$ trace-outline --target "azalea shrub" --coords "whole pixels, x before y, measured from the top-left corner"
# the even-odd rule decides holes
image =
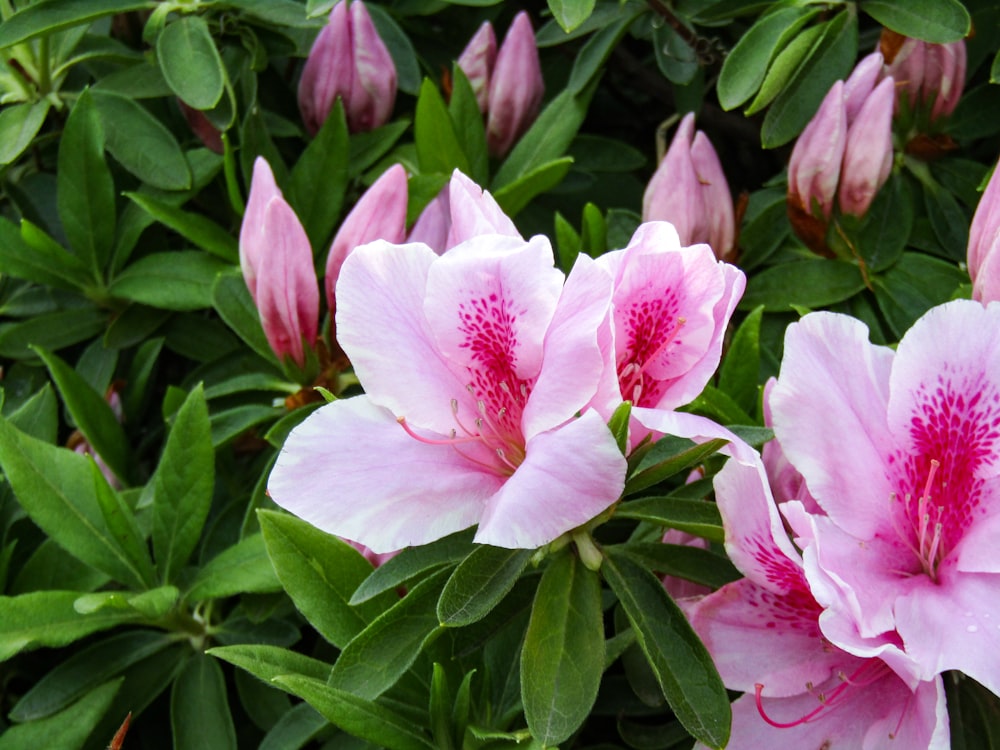
[[[1000,261],[1000,8],[979,0],[880,0],[760,3],[755,0],[593,0],[503,3],[498,0],[0,0],[0,749],[200,748],[581,749],[755,748],[1000,748]]]

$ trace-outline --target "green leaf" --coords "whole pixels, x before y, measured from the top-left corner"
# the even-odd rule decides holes
[[[409,128],[410,122],[405,120],[391,122],[372,131],[353,134],[350,138],[348,166],[350,179],[357,178],[389,151]]]
[[[468,625],[478,621],[487,615],[511,590],[533,554],[534,550],[510,549],[480,545],[469,554],[452,573],[442,592],[437,605],[437,616],[442,626],[457,627]]]
[[[346,692],[330,687],[322,681],[306,677],[286,675],[274,678],[275,684],[304,699],[332,723],[349,733],[388,750],[435,750],[420,726],[409,722],[398,712]]]
[[[165,79],[174,93],[187,104],[196,110],[206,110],[215,106],[223,95],[225,81],[225,69],[205,20],[198,15],[186,15],[164,27],[156,41],[156,56]]]
[[[727,444],[727,440],[719,438],[696,444],[689,440],[668,436],[657,442],[642,458],[635,470],[628,479],[624,491],[624,495],[632,494],[652,486],[693,466],[697,465]]]
[[[469,162],[470,168],[469,177],[478,184],[482,185],[488,182],[489,172],[487,142],[483,115],[480,111],[474,92],[464,72],[456,63],[452,68],[452,91],[448,108],[458,141]]]
[[[923,182],[924,204],[934,232],[945,251],[953,259],[960,262],[965,260],[969,233],[969,219],[952,193],[933,180]]]
[[[445,579],[445,571],[440,571],[423,581],[378,617],[345,646],[334,665],[327,682],[331,687],[348,692],[363,699],[373,700],[392,687],[415,662],[425,644],[439,634],[435,606]]]
[[[470,171],[469,161],[460,144],[447,108],[435,84],[429,79],[425,79],[421,87],[416,106],[414,125],[414,137],[421,173],[440,173],[448,175],[457,168],[467,175]]]
[[[627,13],[623,14],[613,22],[601,28],[589,38],[580,50],[574,63],[567,86],[567,90],[578,93],[597,81],[608,59],[633,22],[639,16],[639,9],[633,8]],[[581,6],[581,3],[573,1],[565,5]],[[594,2],[589,2],[592,10]],[[586,12],[589,17],[590,8]],[[582,5],[588,4],[586,0]]]
[[[906,252],[899,262],[883,274],[873,277],[876,300],[879,308],[895,334],[900,337],[930,308],[950,300],[959,285],[968,281],[964,272],[951,263],[919,253]]]
[[[537,169],[541,165],[548,163],[563,156],[579,130],[596,86],[592,85],[578,94],[565,89],[544,108],[535,122],[515,146],[498,170],[491,185],[491,190],[496,194],[502,188]]]
[[[114,245],[115,223],[115,189],[111,174],[104,158],[104,135],[91,92],[85,90],[79,97],[68,118],[59,144],[57,175],[57,202],[58,214],[70,246],[90,268],[99,273],[105,268]]]
[[[209,649],[206,653],[243,669],[258,678],[269,683],[276,677],[282,675],[296,675],[326,681],[332,668],[330,664],[285,648],[260,644],[240,644]]]
[[[576,555],[564,553],[553,560],[543,574],[535,598],[521,654],[521,690],[526,720],[533,737],[545,746],[553,746],[569,738],[587,718],[596,699],[604,667],[605,649],[600,580],[597,574],[584,566]]]
[[[893,175],[876,196],[857,234],[858,250],[863,261],[871,272],[883,271],[899,260],[908,242],[914,218],[914,203],[911,191],[906,180],[898,173]]]
[[[178,411],[166,441],[161,459],[151,480],[153,495],[153,517],[152,538],[157,567],[163,581],[173,581],[196,547],[211,505],[214,488],[215,464],[207,407],[201,385],[192,390]]]
[[[114,296],[158,308],[173,310],[195,310],[213,306],[213,292],[216,276],[229,267],[201,250],[152,253],[131,264],[118,275],[111,284],[108,291]]]
[[[27,148],[32,142],[45,121],[50,105],[49,100],[45,99],[39,102],[10,105],[0,111],[0,164],[6,165],[16,160]]]
[[[793,75],[827,29],[828,23],[821,23],[804,30],[792,39],[776,56],[767,73],[757,94],[743,114],[749,116],[761,111],[777,97],[788,83]]]
[[[107,150],[130,172],[145,183],[164,190],[186,190],[192,186],[192,174],[183,152],[175,137],[163,124],[133,98],[106,91],[94,89],[93,96],[105,137]]]
[[[238,270],[217,275],[213,289],[213,304],[223,321],[252,349],[269,361],[274,361],[274,356],[261,325],[259,314],[243,278]]]
[[[249,536],[223,551],[200,568],[186,595],[187,600],[198,602],[205,599],[231,596],[241,593],[263,593],[281,590],[281,585],[270,562],[262,535],[258,533]]]
[[[225,261],[236,263],[239,259],[238,244],[231,233],[203,215],[185,211],[167,202],[147,194],[131,192],[124,194],[153,218],[177,232],[200,248]]]
[[[723,748],[729,740],[731,714],[728,696],[710,656],[681,611],[666,593],[660,580],[634,562],[625,554],[612,547],[606,549],[607,556],[602,567],[603,575],[620,602],[636,635],[637,642],[645,655],[676,717],[694,737],[712,748]]]
[[[864,0],[860,7],[882,25],[900,34],[933,43],[947,43],[960,40],[969,34],[971,26],[971,17],[963,4],[957,0]]]
[[[514,216],[530,203],[537,195],[553,188],[562,181],[572,165],[573,157],[564,157],[543,164],[533,169],[495,191],[494,198],[508,216]]]
[[[0,420],[0,462],[21,505],[36,524],[57,543],[73,556],[124,583],[139,588],[144,588],[143,572],[130,558],[107,524],[96,497],[90,458],[66,449],[55,447],[21,433],[4,420]]]
[[[733,336],[719,371],[719,388],[730,396],[744,411],[751,413],[756,412],[760,374],[760,327],[763,310],[763,306],[757,306],[744,320]]]
[[[554,17],[560,25],[567,33],[571,32],[590,17],[596,4],[595,0],[548,0],[548,5]]]
[[[464,558],[475,548],[471,542],[472,535],[470,531],[460,531],[426,545],[405,548],[396,556],[385,562],[371,573],[354,592],[350,599],[350,604],[355,605],[368,600],[382,593],[393,591],[402,586],[409,586],[415,578],[445,565],[456,563]]]
[[[167,633],[150,630],[132,630],[116,634],[91,644],[71,655],[48,672],[29,689],[17,702],[11,710],[9,716],[12,721],[20,723],[42,719],[63,710],[102,683],[117,675],[127,667],[167,647],[173,641]]]
[[[4,48],[40,35],[50,35],[69,27],[86,24],[105,16],[150,8],[156,4],[151,0],[89,0],[85,2],[78,0],[49,0],[43,3],[37,3],[24,7],[0,24],[0,48]]]
[[[133,611],[150,620],[156,620],[167,614],[178,600],[179,592],[175,586],[162,586],[138,594],[120,591],[101,591],[78,595],[73,607],[81,614],[88,614],[109,609],[114,610]]]
[[[800,7],[779,7],[773,12],[761,16],[753,26],[741,36],[724,60],[717,85],[719,101],[723,108],[729,110],[738,106],[755,94],[763,82],[771,60],[805,24],[818,13],[818,9],[812,10]]]
[[[297,608],[325,639],[341,649],[382,612],[388,599],[376,599],[354,607],[349,604],[351,595],[360,583],[371,571],[371,565],[352,547],[338,538],[320,531],[306,522],[289,515],[272,511],[259,511],[258,516],[266,546],[277,576]],[[396,598],[394,592],[385,596]]]
[[[621,503],[616,510],[615,517],[628,518],[645,521],[677,529],[719,543],[724,542],[724,529],[718,509],[715,504],[702,501],[680,499],[664,496],[642,498]]]
[[[816,112],[824,96],[835,82],[846,77],[856,59],[858,46],[858,31],[856,14],[851,5],[835,17],[826,25],[821,36],[812,47],[805,59],[773,102],[763,122],[761,133],[762,145],[766,148],[773,148],[785,144],[798,135]]]
[[[58,288],[73,291],[85,286],[90,281],[87,267],[76,256],[69,253],[39,229],[25,220],[20,231],[6,218],[0,217],[0,244],[3,248],[0,258],[0,273]]]
[[[202,653],[194,653],[186,662],[174,681],[171,692],[170,713],[174,750],[236,749],[237,745],[235,729],[227,701],[227,691],[224,676],[217,661]]]
[[[305,747],[329,726],[329,722],[307,703],[299,703],[286,712],[271,728],[261,741],[258,750],[295,750]]]
[[[724,555],[705,549],[688,545],[661,543],[640,543],[621,544],[622,549],[642,565],[660,574],[682,578],[715,589],[721,588],[725,584],[741,579],[743,575]]]
[[[22,322],[0,324],[0,356],[21,359],[33,358],[35,354],[33,347],[38,346],[51,350],[57,350],[91,338],[100,333],[107,324],[107,312],[88,306],[63,310],[30,318]]]
[[[340,215],[348,181],[349,157],[349,143],[347,126],[342,101],[338,98],[316,136],[301,155],[292,170],[288,194],[288,200],[305,229],[313,250],[325,249],[333,229]]]
[[[86,695],[60,712],[42,719],[5,728],[0,738],[0,750],[23,750],[27,748],[43,747],[47,750],[77,750],[82,747],[98,722],[107,711],[122,683],[120,679],[107,682],[93,689]]]
[[[95,461],[91,460],[90,465],[96,499],[102,513],[106,525],[113,538],[117,540],[119,548],[139,574],[145,587],[153,586],[156,578],[145,537],[139,527],[132,509],[125,503],[120,494],[112,488]]]
[[[41,647],[61,647],[100,630],[107,629],[141,618],[135,610],[106,609],[83,615],[76,610],[74,604],[81,594],[70,591],[40,591],[9,597],[0,595],[0,661],[4,661],[20,652]]]
[[[745,294],[739,305],[741,309],[752,309],[763,304],[765,311],[785,311],[799,307],[814,309],[825,307],[847,299],[865,288],[864,280],[857,266],[847,262],[817,258],[798,260],[771,267],[751,277]]]

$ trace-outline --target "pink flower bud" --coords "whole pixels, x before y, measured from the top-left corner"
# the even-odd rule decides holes
[[[893,164],[892,121],[895,81],[891,78],[885,78],[871,93],[848,130],[838,194],[838,203],[842,213],[859,217],[866,213],[878,191],[888,178]]]
[[[798,138],[792,151],[788,165],[789,199],[810,215],[816,215],[816,209],[828,221],[832,214],[846,143],[848,130],[843,82],[837,81],[821,102],[820,108]]]
[[[489,85],[489,110],[487,122],[487,142],[491,154],[498,157],[506,155],[516,141],[530,126],[539,112],[544,91],[544,87],[535,36],[527,13],[523,11],[517,14],[497,54],[495,67]]]
[[[331,11],[328,23],[317,36],[303,70],[298,93],[300,110],[307,129],[314,134],[319,130],[338,96],[343,100],[349,131],[354,132],[371,130],[384,124],[390,117],[395,101],[397,82],[396,69],[388,50],[378,34],[362,1],[353,0],[348,7],[347,0],[340,0]]]
[[[381,239],[396,244],[403,242],[406,232],[406,214],[408,195],[406,170],[400,165],[395,164],[383,173],[361,197],[342,223],[335,236],[327,258],[324,283],[327,301],[331,312],[335,310],[335,288],[344,260],[356,247]]]
[[[873,90],[883,71],[884,58],[880,52],[875,51],[864,58],[857,64],[849,77],[844,84],[844,103],[847,121],[848,125],[854,121],[864,102]]]
[[[446,185],[429,204],[423,210],[414,224],[407,238],[407,242],[412,243],[418,242],[426,245],[439,254],[444,252],[447,247],[447,239],[451,224],[450,191],[450,186]]]
[[[922,97],[925,104],[932,101],[930,115],[931,122],[950,115],[957,105],[963,91],[967,60],[965,43],[963,39],[949,44],[927,44],[925,51],[925,73]]]
[[[729,255],[733,248],[735,229],[733,203],[721,164],[708,138],[700,131],[695,134],[694,115],[690,113],[683,118],[665,155],[644,192],[642,217],[643,221],[667,221],[674,225],[683,246],[701,243],[708,243],[718,258]]]
[[[241,268],[246,284],[255,303],[257,302],[257,280],[260,263],[267,250],[264,233],[265,221],[265,210],[272,199],[282,197],[282,193],[277,186],[272,172],[266,160],[261,157],[256,157],[248,200],[239,236],[239,251]]]
[[[485,114],[488,110],[490,80],[494,68],[497,55],[497,43],[493,28],[489,21],[485,21],[473,36],[457,60],[458,65],[469,80],[481,112]]]
[[[1000,170],[995,169],[979,202],[970,227],[967,261],[968,268],[973,285],[973,298],[984,303],[1000,299],[1000,217]]]
[[[257,304],[264,332],[272,349],[279,359],[289,357],[300,367],[306,365],[304,345],[311,346],[317,339],[319,312],[319,292],[309,240],[293,210],[281,197],[273,197],[265,208],[263,222],[263,237],[266,247],[258,265]]]
[[[181,112],[192,131],[199,139],[206,148],[218,154],[222,154],[224,149],[219,129],[215,127],[203,112],[191,107],[178,98],[177,102]]]
[[[906,97],[911,108],[915,106],[923,84],[925,65],[925,46],[924,42],[911,38],[906,38],[886,68],[886,76],[892,77],[896,82],[899,98]]]

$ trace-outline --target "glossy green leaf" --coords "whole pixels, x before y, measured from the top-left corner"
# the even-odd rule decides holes
[[[887,269],[899,260],[908,242],[914,219],[914,204],[912,193],[905,179],[898,173],[891,177],[878,193],[869,210],[857,234],[858,252],[870,272],[879,272]]]
[[[609,548],[601,572],[620,602],[636,635],[636,640],[645,655],[676,717],[693,736],[710,747],[720,749],[728,743],[731,718],[729,698],[710,656],[681,611],[666,593],[660,580],[615,548]]]
[[[225,261],[236,263],[239,258],[237,242],[231,233],[203,215],[185,211],[165,201],[145,193],[125,193],[126,196],[153,218],[177,232],[203,250]]]
[[[42,126],[49,111],[50,103],[47,99],[39,102],[9,105],[0,112],[0,164],[6,165],[12,163],[27,149]]]
[[[170,636],[162,632],[150,630],[130,630],[110,636],[75,652],[48,672],[20,697],[9,714],[11,720],[20,723],[36,720],[50,716],[66,708],[102,683],[117,675],[126,668],[166,648],[171,642]]]
[[[714,589],[720,588],[726,584],[740,579],[744,576],[723,554],[685,544],[667,544],[659,542],[651,543],[634,542],[622,545],[622,549],[626,552],[637,562],[660,575],[668,575],[681,578]]]
[[[760,372],[760,329],[763,307],[756,307],[744,320],[734,334],[719,370],[719,389],[727,393],[745,411],[752,413],[756,411],[758,399]]]
[[[864,280],[857,266],[847,262],[817,258],[799,260],[774,266],[759,273],[749,279],[747,290],[740,304],[742,309],[752,309],[760,305],[764,306],[765,311],[785,311],[797,307],[820,308],[845,300],[865,288]]]
[[[763,82],[770,62],[796,32],[819,11],[795,6],[777,8],[774,12],[765,14],[742,35],[726,57],[723,63],[717,87],[719,101],[723,108],[729,110],[738,106],[755,94]]]
[[[262,535],[258,533],[250,535],[222,552],[200,568],[185,597],[192,601],[231,596],[241,593],[261,593],[281,590],[281,585],[270,562]]]
[[[230,267],[203,251],[171,251],[150,254],[131,264],[116,277],[109,287],[109,292],[116,297],[158,308],[173,310],[195,310],[213,306],[213,292],[216,276]]]
[[[380,36],[390,53],[397,73],[397,84],[400,91],[416,96],[421,88],[421,68],[408,34],[398,25],[392,15],[380,5],[372,3],[369,7],[369,13]]]
[[[151,8],[156,4],[151,0],[49,0],[43,3],[35,3],[24,7],[0,24],[0,48],[4,48],[40,35],[53,33],[74,26],[90,23],[99,18],[120,13]]]
[[[57,176],[57,205],[59,216],[70,246],[93,271],[104,270],[114,245],[115,223],[115,189],[111,174],[104,158],[105,138],[97,110],[89,90],[85,90],[79,97],[68,118],[59,144]]]
[[[215,106],[223,94],[225,82],[225,70],[206,22],[200,15],[186,15],[166,25],[156,40],[156,50],[158,63],[166,81],[176,95],[194,109],[205,110]]]
[[[521,691],[526,720],[533,737],[547,746],[557,745],[570,737],[586,720],[596,699],[604,667],[605,649],[600,580],[597,573],[586,568],[575,554],[564,553],[550,562],[539,583],[521,653]]]
[[[31,228],[19,232],[17,227],[6,218],[0,217],[0,243],[4,249],[0,256],[0,273],[61,289],[75,290],[84,286],[90,281],[87,267],[78,257],[68,252],[33,225],[25,221],[21,226]],[[26,233],[31,241],[25,238]]]
[[[828,24],[822,23],[807,28],[797,35],[776,55],[765,76],[758,92],[743,114],[749,116],[761,111],[779,95],[827,29]]]
[[[700,463],[726,445],[728,441],[720,438],[696,444],[689,440],[669,436],[660,440],[645,454],[628,479],[624,491],[625,495],[633,494],[656,484],[687,469]]]
[[[645,521],[677,529],[719,543],[724,542],[724,530],[717,506],[713,503],[662,496],[641,498],[620,504],[616,510],[615,517],[628,518]]]
[[[91,338],[103,330],[107,322],[107,312],[90,306],[84,306],[36,316],[23,321],[0,323],[0,357],[7,357],[17,359],[27,359],[36,357],[33,347],[37,346],[52,350],[57,350]]]
[[[410,122],[406,120],[397,120],[368,132],[352,134],[350,138],[348,166],[349,176],[353,179],[364,173],[368,169],[391,149],[402,135],[409,129]]]
[[[837,80],[846,78],[857,57],[858,41],[857,17],[851,6],[830,20],[804,60],[772,103],[763,122],[761,133],[762,145],[766,148],[773,148],[787,143],[799,134],[816,112],[824,96]]]
[[[102,591],[80,594],[74,602],[74,607],[80,614],[89,614],[104,610],[114,610],[133,611],[150,620],[158,620],[170,611],[179,598],[179,590],[173,586],[162,586],[140,593],[134,593],[118,590]]]
[[[470,170],[468,176],[479,185],[487,184],[489,175],[488,152],[484,119],[470,83],[464,72],[456,63],[452,68],[452,91],[448,106],[449,115],[452,121],[458,141],[469,162]]]
[[[145,587],[153,587],[155,580],[155,573],[145,536],[140,529],[133,511],[125,502],[120,493],[113,489],[99,466],[92,459],[90,466],[96,500],[100,508],[107,528],[117,542],[120,550],[139,574]]]
[[[203,391],[200,385],[192,390],[178,411],[166,441],[160,461],[151,480],[153,495],[153,517],[152,538],[157,567],[163,581],[174,580],[196,547],[211,505],[215,481],[215,458],[211,440],[209,419]]]
[[[923,183],[924,204],[934,232],[941,245],[950,257],[960,262],[965,260],[969,233],[969,219],[952,193],[941,186],[935,181],[931,180]]]
[[[82,746],[100,719],[108,710],[122,683],[120,679],[107,682],[93,689],[75,703],[48,717],[6,728],[0,736],[0,750],[21,750],[43,747],[47,750],[76,750]]]
[[[459,141],[446,105],[435,84],[429,79],[425,79],[421,88],[416,107],[414,126],[414,136],[421,173],[440,173],[448,175],[456,168],[467,174],[470,170],[469,162]]]
[[[235,750],[237,746],[236,733],[227,700],[227,691],[224,677],[218,662],[206,654],[196,653],[188,658],[173,684],[170,703],[170,715],[174,750],[202,750],[209,747],[215,750]]]
[[[632,23],[639,14],[637,9],[633,8],[628,13],[624,13],[612,23],[603,27],[593,34],[581,48],[574,63],[567,86],[567,90],[578,93],[584,90],[600,76],[610,56]],[[585,6],[588,2],[579,3],[574,0],[563,5]],[[588,17],[594,3],[590,1],[591,8],[586,11]],[[584,16],[574,26],[586,20]]]
[[[298,609],[323,637],[341,649],[382,612],[388,600],[384,598],[371,600],[355,607],[349,604],[350,598],[357,586],[371,571],[371,565],[352,547],[338,538],[323,532],[293,516],[273,511],[259,511],[258,516],[269,556],[279,579]],[[395,597],[395,592],[385,595]]]
[[[274,356],[261,325],[259,314],[240,271],[233,271],[227,273],[219,274],[215,281],[213,289],[213,304],[222,319],[232,331],[236,333],[248,346],[269,361],[274,361]]]
[[[14,596],[0,596],[0,662],[20,652],[42,647],[62,647],[93,633],[139,619],[139,614],[133,610],[106,609],[87,614],[80,614],[73,605],[81,594],[71,591],[41,591]]]
[[[860,7],[882,25],[900,34],[933,43],[947,43],[957,41],[968,35],[971,27],[971,19],[968,11],[962,3],[957,0],[864,0]]]
[[[874,277],[875,295],[878,306],[893,332],[900,337],[930,308],[950,300],[958,286],[968,281],[966,274],[952,263],[918,253],[904,253],[900,261],[887,271]]]
[[[130,173],[151,186],[165,190],[186,190],[192,186],[192,174],[179,143],[166,126],[133,98],[106,91],[94,89],[93,97],[101,122],[106,141],[106,148]]]
[[[340,216],[348,180],[349,143],[347,125],[342,103],[338,98],[315,138],[310,142],[292,169],[288,195],[288,200],[306,231],[314,251],[325,250],[332,231]]]
[[[457,627],[472,624],[486,616],[511,590],[530,560],[533,550],[510,549],[481,545],[473,550],[458,566],[451,575],[441,594],[437,607],[437,616],[442,626]]]
[[[348,692],[363,699],[373,700],[393,686],[414,663],[426,642],[437,635],[438,624],[435,606],[445,580],[445,571],[441,571],[424,580],[371,623],[345,646],[334,665],[328,681],[331,687]]]
[[[596,4],[595,0],[548,0],[548,6],[557,22],[567,33],[572,31],[589,18]]]
[[[508,216],[515,216],[524,208],[538,195],[553,188],[563,180],[572,165],[573,159],[569,157],[564,157],[540,165],[495,191],[494,198]]]
[[[241,668],[263,681],[270,683],[273,678],[282,675],[298,675],[326,681],[333,666],[319,660],[288,649],[262,644],[242,644],[230,646],[218,647],[207,650],[208,654]]]
[[[297,750],[306,746],[329,726],[329,722],[307,703],[299,703],[286,713],[267,733],[261,742],[257,750]]]
[[[427,545],[405,548],[396,556],[385,562],[376,569],[363,581],[350,598],[350,604],[358,604],[385,592],[394,591],[402,586],[409,586],[415,579],[433,571],[442,566],[459,562],[475,549],[471,541],[472,535],[469,531],[460,531]]]
[[[287,675],[274,678],[275,684],[304,699],[332,723],[342,728],[349,733],[388,750],[434,750],[434,746],[419,725],[410,722],[400,713],[373,702],[334,688],[321,681],[306,677]]]

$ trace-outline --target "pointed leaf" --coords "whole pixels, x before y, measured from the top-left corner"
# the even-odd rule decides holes
[[[240,644],[209,649],[206,653],[243,669],[261,680],[269,683],[278,675],[296,675],[326,681],[329,676],[332,665],[285,648],[260,644]]]
[[[451,575],[441,594],[437,607],[437,616],[442,626],[458,627],[474,623],[486,616],[511,590],[533,554],[534,550],[500,548],[481,544],[463,560]]]
[[[4,249],[0,256],[0,273],[54,287],[67,290],[74,291],[86,285],[90,280],[87,267],[74,255],[68,252],[45,235],[50,242],[42,242],[29,243],[24,238],[24,229],[20,233],[16,226],[5,218],[0,217],[0,243]],[[27,231],[42,235],[41,230],[34,228]],[[26,223],[21,226],[33,226]]]
[[[0,48],[5,48],[22,41],[44,34],[52,34],[66,28],[84,24],[88,25],[93,21],[104,16],[151,8],[156,4],[153,0],[91,0],[84,2],[77,0],[49,0],[43,3],[37,3],[24,7],[0,24]]]
[[[203,309],[212,305],[214,284],[217,275],[227,269],[227,265],[204,252],[193,250],[152,253],[131,264],[116,277],[107,290],[114,296],[158,308],[181,311]]]
[[[414,132],[417,155],[422,173],[436,173],[449,174],[457,168],[467,175],[470,171],[469,162],[460,144],[446,106],[435,84],[429,79],[425,79],[421,87],[415,113]]]
[[[27,748],[43,747],[49,750],[75,750],[83,745],[97,724],[107,711],[122,683],[121,679],[106,682],[60,712],[46,718],[6,728],[0,737],[0,750],[23,750]]]
[[[223,551],[200,568],[186,596],[188,600],[197,602],[205,599],[226,597],[242,593],[263,593],[281,590],[281,584],[275,573],[266,549],[263,536],[258,533],[249,536]]]
[[[235,729],[227,700],[227,691],[224,677],[218,662],[203,653],[196,653],[188,659],[175,680],[171,690],[170,711],[174,750],[202,750],[207,747],[216,750],[235,750],[237,746]]]

